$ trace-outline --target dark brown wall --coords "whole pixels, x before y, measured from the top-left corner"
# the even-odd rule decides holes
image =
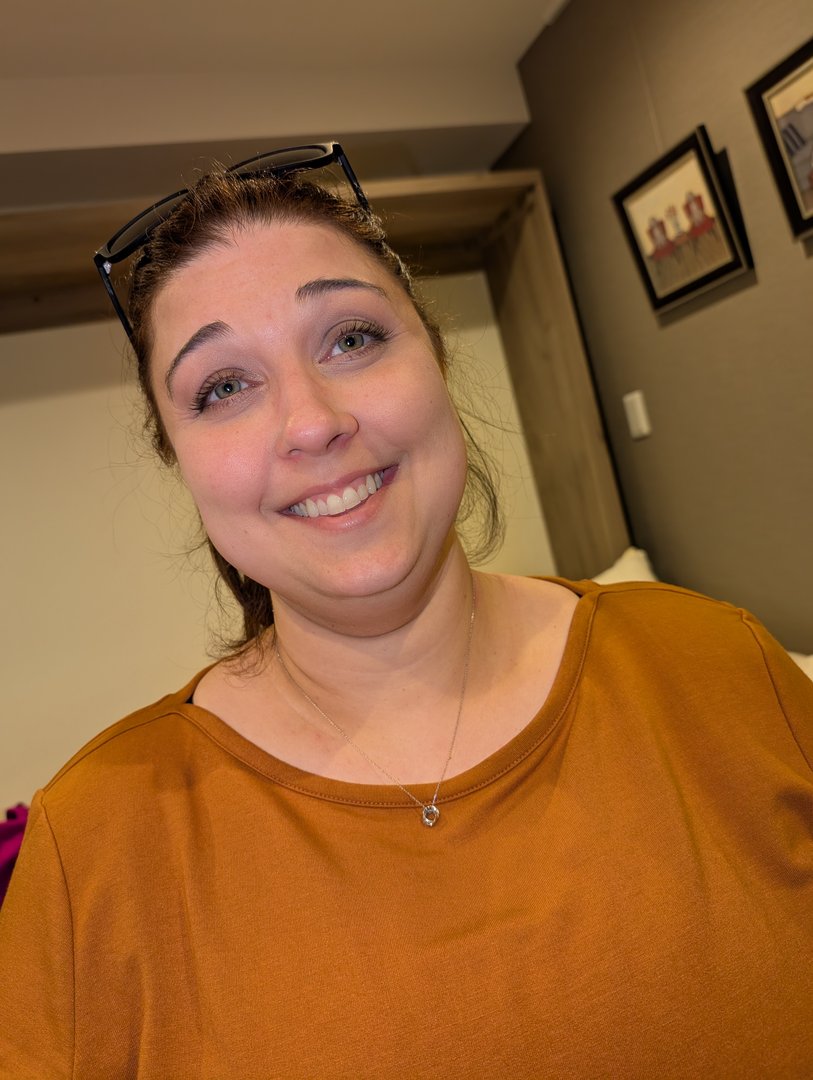
[[[557,218],[636,542],[648,550],[659,576],[752,608],[790,649],[813,652],[813,244],[793,240],[742,90],[813,34],[812,0],[670,0],[571,0],[557,22],[540,36],[519,65],[534,120],[500,165],[541,167]],[[724,286],[660,319],[651,309],[611,203],[611,195],[703,122],[717,149],[728,149],[756,262],[756,272],[737,287]],[[621,397],[633,388],[645,392],[653,427],[652,437],[633,443],[627,432]]]

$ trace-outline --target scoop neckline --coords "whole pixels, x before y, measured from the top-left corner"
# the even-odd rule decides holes
[[[521,731],[479,763],[460,773],[444,780],[437,801],[438,805],[450,803],[495,782],[518,765],[538,747],[552,738],[566,711],[578,684],[587,649],[595,606],[595,593],[602,588],[592,581],[572,581],[556,577],[537,578],[563,586],[578,596],[558,671],[545,701]],[[191,701],[195,688],[211,665],[201,671],[167,703],[169,710],[188,719],[226,752],[260,775],[287,789],[327,801],[359,806],[415,810],[415,804],[397,785],[367,784],[336,779],[309,772],[274,756],[246,738],[215,714]],[[431,801],[436,786],[431,783],[407,785],[409,791],[421,802]]]

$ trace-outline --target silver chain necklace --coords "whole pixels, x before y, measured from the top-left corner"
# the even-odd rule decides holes
[[[403,785],[349,736],[342,726],[329,716],[299,684],[288,669],[280,652],[278,634],[274,631],[274,654],[283,671],[293,686],[321,717],[338,732],[341,737],[372,766],[405,794],[421,811],[421,820],[424,825],[431,828],[436,824],[442,814],[437,804],[438,795],[451,761],[459,729],[467,685],[476,608],[476,594],[474,582],[472,577],[472,602],[462,682],[456,718],[448,753],[443,769],[430,802],[425,804]]]

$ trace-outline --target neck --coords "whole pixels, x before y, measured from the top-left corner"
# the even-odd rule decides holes
[[[420,735],[417,729],[454,710],[458,701],[467,650],[473,597],[471,572],[457,544],[430,583],[413,596],[405,586],[387,597],[386,618],[379,612],[379,631],[360,635],[354,623],[350,632],[328,620],[313,621],[289,606],[280,597],[274,597],[276,628],[280,650],[296,683],[352,735],[374,727],[382,733],[393,725]],[[296,690],[279,678],[274,664],[269,665],[269,676],[276,679],[278,691],[296,706]]]

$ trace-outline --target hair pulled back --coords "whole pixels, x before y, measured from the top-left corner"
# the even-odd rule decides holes
[[[417,296],[410,270],[387,242],[381,220],[356,203],[347,202],[299,174],[244,176],[218,169],[202,177],[166,220],[155,228],[133,264],[128,304],[139,382],[146,406],[146,428],[158,457],[167,465],[175,465],[175,454],[160,415],[151,378],[150,361],[154,342],[153,307],[159,292],[173,274],[215,245],[228,244],[236,232],[259,225],[306,224],[329,226],[360,246],[395,278],[410,299],[427,332],[440,367],[445,376],[449,361],[442,333]],[[491,466],[461,418],[468,449],[468,472],[466,489],[457,522],[477,520],[474,542],[469,535],[470,557],[483,559],[499,545],[503,526]],[[274,623],[269,590],[228,563],[207,537],[205,541],[221,578],[242,610],[243,635],[228,644],[231,649],[244,649]]]

